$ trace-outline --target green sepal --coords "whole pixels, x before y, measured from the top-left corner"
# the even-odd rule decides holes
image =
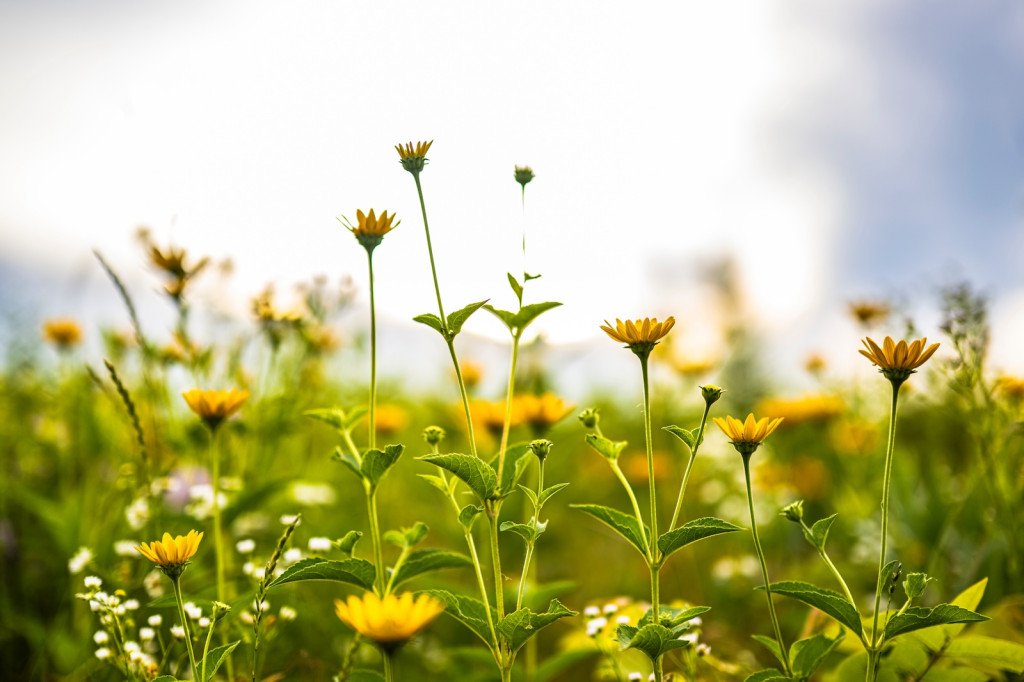
[[[848,628],[860,637],[863,632],[860,616],[855,606],[842,594],[804,582],[796,581],[785,581],[771,584],[771,591],[797,600],[819,609],[833,618]]]
[[[805,538],[817,549],[823,552],[829,531],[831,526],[837,518],[838,514],[834,514],[830,516],[819,520],[813,524],[809,531],[801,525]]]
[[[702,517],[688,522],[677,528],[662,535],[658,540],[658,546],[665,558],[685,546],[699,540],[720,534],[739,531],[744,529],[721,519],[713,517]]]
[[[332,461],[338,462],[344,465],[357,476],[362,480],[363,476],[361,469],[361,463],[358,457],[351,453],[344,450],[338,446],[332,456]]]
[[[488,299],[470,304],[448,315],[447,322],[449,338],[453,338],[460,333],[464,324],[472,314],[486,304]]]
[[[416,522],[412,527],[399,530],[390,530],[383,534],[383,539],[388,542],[399,547],[406,548],[410,548],[416,545],[426,536],[429,531],[429,527],[423,522]]]
[[[922,595],[926,587],[929,582],[935,581],[935,578],[929,576],[925,573],[909,573],[903,583],[904,589],[907,596],[908,600],[912,601]]]
[[[354,552],[356,544],[364,534],[361,531],[351,530],[340,539],[333,543],[338,550],[351,557]]]
[[[443,569],[473,567],[473,562],[469,557],[459,553],[438,549],[420,549],[410,553],[401,564],[391,580],[395,588],[422,574]]]
[[[508,644],[510,650],[515,653],[532,637],[544,628],[562,618],[578,616],[578,612],[569,610],[558,599],[552,599],[545,613],[535,613],[528,608],[522,608],[506,616],[498,623],[497,628],[499,634]]]
[[[884,632],[884,639],[888,640],[905,633],[934,626],[957,623],[968,623],[989,620],[987,617],[970,610],[950,604],[942,604],[932,608],[910,607],[901,614],[892,617],[886,624]]]
[[[678,426],[672,425],[663,427],[664,430],[674,435],[686,444],[688,448],[692,451],[701,444],[698,441],[699,428],[691,430],[688,430]]]
[[[585,439],[586,443],[596,451],[610,461],[615,462],[620,456],[622,451],[629,443],[625,441],[615,442],[595,434],[586,434]]]
[[[829,638],[823,633],[819,633],[811,637],[797,641],[792,645],[790,650],[791,668],[794,678],[801,680],[808,680],[814,673],[828,655],[838,646],[845,636],[845,630],[841,629],[835,638]]]
[[[659,624],[648,624],[638,628],[626,625],[620,625],[617,630],[618,641],[623,649],[635,648],[646,654],[652,662],[656,662],[662,655],[676,648],[683,648],[690,645],[688,641],[678,639],[678,635],[671,629]]]
[[[205,667],[206,671],[205,682],[208,682],[214,678],[217,671],[224,661],[230,654],[242,641],[238,640],[230,644],[225,645],[209,651],[205,659],[205,665],[200,664],[201,668]]]
[[[787,664],[786,657],[779,643],[773,638],[762,635],[756,634],[751,638],[766,647],[785,668]]]
[[[590,504],[569,505],[586,513],[605,524],[633,545],[642,555],[646,556],[648,541],[650,533],[646,525],[642,528],[636,518],[614,509],[600,505]]]
[[[428,313],[415,316],[412,320],[433,328],[447,340],[446,334],[440,318],[436,315]]]
[[[492,622],[497,619],[497,613],[495,609],[487,607],[480,601],[471,597],[442,590],[427,590],[427,593],[445,603],[446,608],[444,613],[462,623],[482,639],[493,652],[496,644],[492,638],[488,617],[488,610]]]
[[[497,490],[497,475],[492,467],[476,457],[458,453],[451,453],[447,454],[434,454],[422,456],[417,459],[433,464],[450,472],[467,484],[482,502],[494,498]]]
[[[459,513],[458,520],[461,526],[467,531],[470,531],[478,515],[484,511],[484,507],[471,504],[464,507]]]
[[[504,521],[500,526],[499,530],[512,532],[522,537],[525,542],[529,543],[533,543],[546,529],[547,522],[538,522],[536,529],[530,524],[525,524],[508,521]]]
[[[302,560],[289,567],[278,577],[268,584],[268,588],[288,583],[310,580],[322,580],[340,582],[355,585],[366,590],[372,590],[376,574],[374,564],[362,559],[352,558],[339,561],[314,557]]]
[[[368,450],[363,456],[360,471],[364,479],[370,483],[371,491],[375,490],[387,472],[400,458],[404,450],[404,445],[398,444],[396,445],[387,445],[383,451],[376,449]]]

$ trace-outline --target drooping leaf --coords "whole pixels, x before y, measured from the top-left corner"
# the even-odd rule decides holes
[[[448,324],[449,334],[453,337],[460,333],[464,324],[471,315],[487,303],[487,299],[476,303],[472,303],[448,315],[447,320]]]
[[[970,610],[950,604],[943,604],[932,608],[910,607],[903,613],[895,616],[886,623],[884,634],[886,640],[908,632],[940,625],[955,623],[967,623],[988,620],[987,617]]]
[[[539,500],[536,492],[529,488],[520,484],[518,487],[528,498],[532,506],[535,510],[538,508],[538,504]]]
[[[436,330],[440,334],[445,338],[445,332],[440,319],[437,315],[428,313],[419,315],[413,318],[413,321],[426,325]]]
[[[472,567],[473,563],[469,557],[459,553],[438,549],[421,549],[410,552],[393,577],[393,583],[395,588],[408,581],[425,573],[443,569]]]
[[[948,624],[941,626],[915,632],[914,636],[932,651],[936,651],[944,647],[946,643],[961,633],[966,624]],[[987,578],[984,578],[961,592],[950,604],[971,610],[977,608],[984,594],[987,584]]]
[[[442,492],[446,497],[450,495],[452,485],[456,483],[457,479],[447,480],[441,476],[432,474],[418,474],[419,477],[427,481],[431,485]]]
[[[525,542],[530,543],[534,542],[546,529],[546,522],[539,523],[536,529],[532,525],[519,523],[508,521],[501,523],[500,530],[512,532],[522,537]]]
[[[457,620],[465,625],[482,639],[493,652],[496,644],[493,639],[488,619],[488,608],[480,601],[471,597],[442,590],[428,590],[427,593],[444,602],[446,606],[445,614]],[[491,622],[497,621],[497,612],[491,607],[490,612]]]
[[[824,551],[825,545],[830,528],[838,516],[838,514],[834,514],[830,516],[819,520],[813,524],[809,532],[805,529],[803,532],[808,541],[820,551]]]
[[[985,636],[975,635],[968,635],[954,639],[945,649],[944,656],[970,665],[979,664],[1018,674],[1024,673],[1024,645],[1012,641]]]
[[[483,506],[473,505],[467,505],[461,510],[458,519],[460,524],[467,531],[471,529],[478,515],[484,511]]]
[[[219,647],[208,652],[205,662],[206,675],[205,682],[214,678],[217,671],[223,662],[230,654],[242,641],[238,640],[230,644]],[[202,663],[199,667],[203,667]]]
[[[304,416],[321,421],[330,425],[340,432],[344,432],[351,429],[367,412],[367,408],[363,407],[358,407],[347,410],[338,407],[309,410],[302,413]]]
[[[785,667],[787,663],[785,656],[779,643],[773,638],[756,634],[751,637],[769,650],[781,664]]]
[[[484,308],[499,318],[512,333],[514,333],[514,327],[515,313],[510,311],[496,308],[490,305],[485,305]]]
[[[386,446],[384,450],[374,449],[368,450],[363,457],[360,469],[362,474],[370,483],[371,489],[375,489],[388,471],[400,458],[404,450],[404,446],[400,444]]]
[[[504,617],[498,624],[498,632],[507,642],[511,650],[515,652],[542,629],[562,618],[577,616],[578,612],[570,610],[557,600],[552,599],[546,613],[535,613],[528,608],[522,608]]]
[[[658,547],[666,557],[683,547],[699,540],[720,534],[744,530],[743,528],[714,517],[703,517],[686,523],[679,527],[661,536],[658,541]]]
[[[686,444],[691,451],[697,446],[697,436],[694,432],[675,425],[671,425],[663,427],[664,430],[674,435]]]
[[[810,678],[828,655],[838,646],[845,636],[845,630],[840,629],[837,637],[829,638],[823,633],[819,633],[811,637],[795,642],[790,649],[791,669],[795,678],[806,680]]]
[[[667,652],[677,648],[681,648],[691,645],[687,640],[681,640],[668,628],[659,624],[648,624],[638,628],[625,625],[620,625],[617,630],[617,634],[620,645],[623,649],[635,648],[641,651],[650,658],[652,662]]]
[[[614,462],[618,459],[622,451],[628,444],[626,441],[614,442],[595,434],[586,434],[585,440],[592,448],[607,459]]]
[[[433,464],[450,472],[467,484],[482,501],[490,499],[495,496],[497,488],[497,475],[491,467],[477,457],[458,453],[436,454],[421,456],[420,460]]]
[[[854,605],[849,602],[844,595],[800,581],[785,581],[771,584],[771,592],[793,598],[819,609],[833,618],[859,636],[862,634],[862,623],[858,612]]]
[[[310,580],[321,580],[341,582],[358,586],[366,590],[372,589],[375,578],[375,569],[373,564],[363,559],[352,558],[338,561],[315,557],[302,560],[289,567],[278,577],[269,584],[268,588],[288,583]]]
[[[344,465],[358,477],[362,479],[361,463],[355,455],[349,452],[344,450],[339,446],[335,450],[332,456],[332,460],[340,463]]]
[[[650,531],[645,526],[641,529],[640,525],[636,518],[616,510],[601,505],[589,504],[569,505],[580,510],[599,520],[628,541],[642,554],[646,556],[647,540]]]

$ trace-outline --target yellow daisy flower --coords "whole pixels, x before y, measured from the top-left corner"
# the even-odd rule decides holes
[[[165,532],[162,539],[148,544],[144,542],[134,548],[145,557],[159,566],[172,579],[180,575],[188,561],[194,556],[203,537],[203,533],[192,530],[185,536],[177,536],[172,538],[170,534]]]
[[[380,244],[384,236],[401,222],[394,222],[395,214],[388,215],[387,211],[383,211],[378,218],[372,208],[367,215],[361,210],[357,210],[357,223],[353,226],[346,217],[340,221],[348,228],[363,247],[370,251]]]
[[[445,607],[441,601],[429,595],[421,595],[416,599],[410,591],[400,596],[390,594],[381,599],[371,592],[366,592],[362,599],[350,595],[346,601],[335,600],[336,614],[344,623],[363,636],[373,641],[387,651],[395,649],[426,627]]]
[[[891,311],[890,306],[884,302],[874,301],[858,301],[849,303],[849,310],[851,314],[859,323],[865,327],[870,327],[885,320],[889,315]]]
[[[68,350],[81,342],[82,334],[81,329],[75,320],[62,318],[49,320],[44,323],[43,330],[43,335],[46,340],[54,344],[62,351]]]
[[[729,437],[731,442],[739,453],[746,457],[752,454],[766,437],[775,431],[784,418],[764,418],[757,420],[751,412],[743,422],[728,415],[724,419],[716,417],[713,421],[724,434]]]
[[[655,318],[647,318],[623,321],[616,318],[616,324],[614,329],[607,320],[601,327],[613,340],[626,344],[634,353],[641,357],[646,358],[657,343],[668,334],[675,324],[674,317],[670,316],[661,323]]]
[[[560,398],[551,393],[546,393],[540,396],[524,394],[516,397],[514,402],[518,402],[522,415],[523,421],[530,426],[531,430],[538,434],[543,434],[573,411],[574,406],[568,405]]]
[[[215,429],[226,419],[236,413],[249,397],[249,391],[236,389],[226,390],[211,390],[193,389],[182,393],[183,397],[191,410],[203,420],[211,430]]]
[[[404,145],[400,144],[395,146],[400,156],[400,161],[404,169],[415,175],[422,171],[427,161],[426,155],[431,146],[433,141],[417,142],[414,147],[413,142],[409,142]]]
[[[887,336],[881,347],[869,337],[861,340],[866,349],[859,349],[859,352],[877,366],[882,374],[892,382],[899,384],[904,381],[931,357],[941,344],[936,343],[927,347],[927,337],[914,341],[908,345],[905,340],[901,340],[897,343]]]

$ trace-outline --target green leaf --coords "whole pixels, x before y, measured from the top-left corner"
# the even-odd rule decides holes
[[[617,634],[620,645],[623,649],[635,648],[643,652],[653,662],[667,652],[677,648],[681,648],[691,645],[688,641],[679,639],[670,629],[658,624],[647,624],[640,628],[622,625],[617,629]]]
[[[700,606],[696,606],[685,608],[677,608],[665,605],[660,605],[659,612],[659,616],[660,624],[675,629],[680,625],[710,611],[712,607]],[[653,623],[653,608],[647,610],[638,622],[638,627]]]
[[[539,523],[536,529],[532,525],[507,521],[500,525],[500,530],[512,532],[522,537],[525,542],[530,543],[535,542],[538,537],[545,531],[547,522]]]
[[[767,648],[785,668],[787,661],[780,645],[774,638],[756,634],[751,636],[752,638]]]
[[[712,517],[702,517],[688,522],[679,527],[661,536],[658,541],[658,546],[665,558],[684,546],[705,538],[720,534],[744,530],[740,527],[718,518]]]
[[[776,669],[765,669],[754,673],[745,678],[745,682],[780,682],[784,680],[790,680],[791,678],[785,676]]]
[[[540,274],[536,275],[531,275],[528,273],[524,273],[524,284],[530,281],[535,279],[539,279],[541,276]]]
[[[671,425],[663,427],[663,430],[667,431],[683,441],[692,452],[697,446],[697,434],[679,426]]]
[[[357,476],[362,480],[361,463],[357,457],[351,453],[344,450],[338,446],[332,456],[332,460],[343,464]]]
[[[330,425],[340,432],[344,432],[352,428],[366,413],[367,409],[363,407],[354,408],[348,411],[336,407],[310,410],[303,412],[304,416],[321,421]]]
[[[569,483],[565,482],[552,485],[541,492],[539,499],[539,506],[543,506],[551,497],[569,485]]]
[[[965,624],[950,624],[922,631],[916,632],[914,636],[933,652],[940,649],[949,641],[956,637],[964,628]],[[972,610],[977,608],[984,594],[987,584],[987,578],[984,578],[966,589],[955,598],[950,604]]]
[[[516,314],[510,311],[496,308],[490,305],[486,305],[483,307],[501,320],[509,330],[510,332],[514,334],[515,324],[515,316]]]
[[[455,479],[447,480],[441,476],[430,474],[418,474],[419,477],[427,481],[431,485],[441,491],[445,496],[449,496],[452,491],[450,489]]]
[[[511,273],[507,273],[509,283],[517,298],[521,304],[523,293],[523,287],[519,284],[517,280]]]
[[[208,682],[215,677],[217,671],[223,662],[230,654],[241,642],[241,639],[230,644],[222,646],[210,651],[205,659],[205,666],[206,672],[205,681]],[[200,664],[201,669],[204,664]]]
[[[913,600],[921,596],[929,582],[936,580],[924,573],[909,573],[903,583],[905,592],[909,600]]]
[[[447,318],[449,333],[452,338],[461,332],[462,327],[469,317],[480,308],[487,303],[487,300],[469,304],[461,309],[449,314]]]
[[[528,444],[516,444],[506,449],[505,458],[505,463],[502,473],[502,481],[498,492],[500,497],[505,497],[513,492],[525,471],[534,458]],[[496,472],[498,467],[497,455],[490,463],[491,468]]]
[[[969,635],[958,638],[950,643],[945,650],[945,656],[969,665],[975,665],[979,664],[1018,674],[1024,673],[1024,645],[1010,641],[987,636]]]
[[[822,632],[811,637],[795,642],[790,649],[791,667],[795,678],[806,680],[810,678],[827,656],[838,646],[845,636],[845,630],[840,629],[837,638],[827,638]]]
[[[831,526],[839,514],[834,514],[830,516],[819,520],[813,524],[809,532],[807,530],[803,530],[805,536],[808,541],[820,551],[824,551],[826,541]]]
[[[465,625],[482,639],[493,652],[495,646],[488,621],[488,609],[492,621],[497,620],[497,614],[494,608],[489,609],[479,600],[463,595],[441,590],[428,590],[427,593],[444,602],[446,606],[445,614],[457,620]]]
[[[891,560],[882,568],[882,578],[881,585],[885,587],[889,586],[895,576],[897,571],[902,569],[902,564],[897,560]]]
[[[395,588],[404,583],[424,573],[451,568],[462,568],[474,566],[471,559],[463,554],[439,549],[422,549],[411,552],[399,567],[392,580]]]
[[[586,434],[585,440],[594,450],[612,462],[616,461],[619,457],[623,449],[627,446],[628,442],[624,441],[618,442],[614,442],[595,434]]]
[[[339,550],[351,557],[354,551],[356,543],[361,539],[363,533],[359,531],[351,530],[344,536],[334,543]]]
[[[642,555],[646,556],[647,540],[649,532],[645,525],[642,529],[636,518],[605,506],[590,504],[578,504],[570,506],[588,514],[605,524],[633,545]]]
[[[421,522],[416,522],[411,528],[403,528],[399,531],[392,530],[385,533],[383,538],[387,541],[399,547],[410,548],[416,545],[426,536],[429,531],[429,527],[425,524]]]
[[[961,607],[950,604],[942,604],[932,608],[910,607],[903,613],[893,617],[886,624],[883,637],[887,640],[905,633],[938,625],[954,623],[967,623],[988,620],[987,617]]]
[[[518,485],[518,488],[526,495],[534,509],[537,510],[539,502],[537,494],[533,490],[526,486]]]
[[[497,476],[494,470],[487,464],[478,458],[468,455],[456,453],[449,454],[435,454],[423,456],[417,459],[433,464],[450,472],[466,483],[481,501],[491,499],[495,496],[497,488]]]
[[[819,609],[833,618],[859,636],[863,634],[860,616],[855,606],[848,601],[845,596],[831,590],[820,588],[808,583],[797,581],[785,581],[770,585],[772,592],[793,598]]]
[[[516,331],[521,332],[538,317],[545,312],[563,304],[559,302],[544,302],[522,306],[514,318],[513,323]]]
[[[485,510],[482,506],[474,505],[466,505],[460,512],[458,519],[459,522],[466,531],[471,530],[477,516]]]
[[[528,608],[523,608],[504,617],[499,623],[497,627],[499,634],[507,641],[510,648],[513,653],[517,651],[532,637],[542,629],[562,618],[577,616],[578,612],[570,610],[557,600],[552,599],[545,613],[535,613]]]
[[[365,560],[355,558],[338,561],[314,557],[302,560],[287,568],[280,576],[269,583],[268,588],[288,583],[310,580],[323,580],[341,582],[358,586],[366,590],[372,589],[375,578],[375,569],[373,564]]]
[[[360,469],[363,476],[370,482],[371,490],[376,488],[387,472],[400,458],[404,450],[404,445],[387,445],[384,451],[377,449],[368,450],[363,457]]]
[[[428,313],[419,315],[413,318],[413,321],[426,325],[436,330],[440,334],[447,339],[442,323],[439,317],[436,315]]]

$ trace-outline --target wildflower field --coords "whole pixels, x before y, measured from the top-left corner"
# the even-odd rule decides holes
[[[131,290],[100,253],[96,261],[124,306],[124,325],[103,330],[71,317],[40,321],[1,369],[3,475],[0,479],[0,677],[6,680],[516,680],[524,682],[583,680],[920,680],[958,682],[1020,679],[1024,669],[1024,432],[1024,379],[1000,375],[985,365],[989,334],[986,299],[964,284],[946,289],[936,302],[942,322],[924,330],[882,301],[853,301],[848,312],[860,333],[829,353],[854,355],[865,371],[844,376],[819,356],[808,357],[801,382],[768,381],[756,368],[767,363],[740,317],[733,315],[715,359],[681,357],[672,336],[700,321],[685,310],[613,311],[593,325],[635,365],[631,380],[576,402],[561,397],[545,347],[532,341],[531,324],[573,301],[542,301],[531,296],[538,273],[512,272],[506,277],[517,305],[508,311],[445,289],[430,246],[429,195],[431,141],[398,145],[396,173],[406,172],[422,214],[401,216],[365,206],[338,220],[366,257],[367,270],[348,274],[369,299],[368,316],[354,329],[337,324],[352,295],[318,281],[304,289],[300,307],[281,308],[271,289],[255,296],[244,334],[228,337],[197,324],[192,291],[212,267],[206,259],[142,232],[142,247],[176,322],[170,330],[142,328]],[[424,230],[431,269],[437,307],[416,317],[446,357],[448,384],[425,391],[410,389],[379,354],[373,266],[409,230]],[[507,327],[506,363],[485,366],[464,353],[464,340],[485,315]],[[517,166],[508,185],[528,204],[533,170]],[[498,393],[485,390],[481,375],[502,376]]]

